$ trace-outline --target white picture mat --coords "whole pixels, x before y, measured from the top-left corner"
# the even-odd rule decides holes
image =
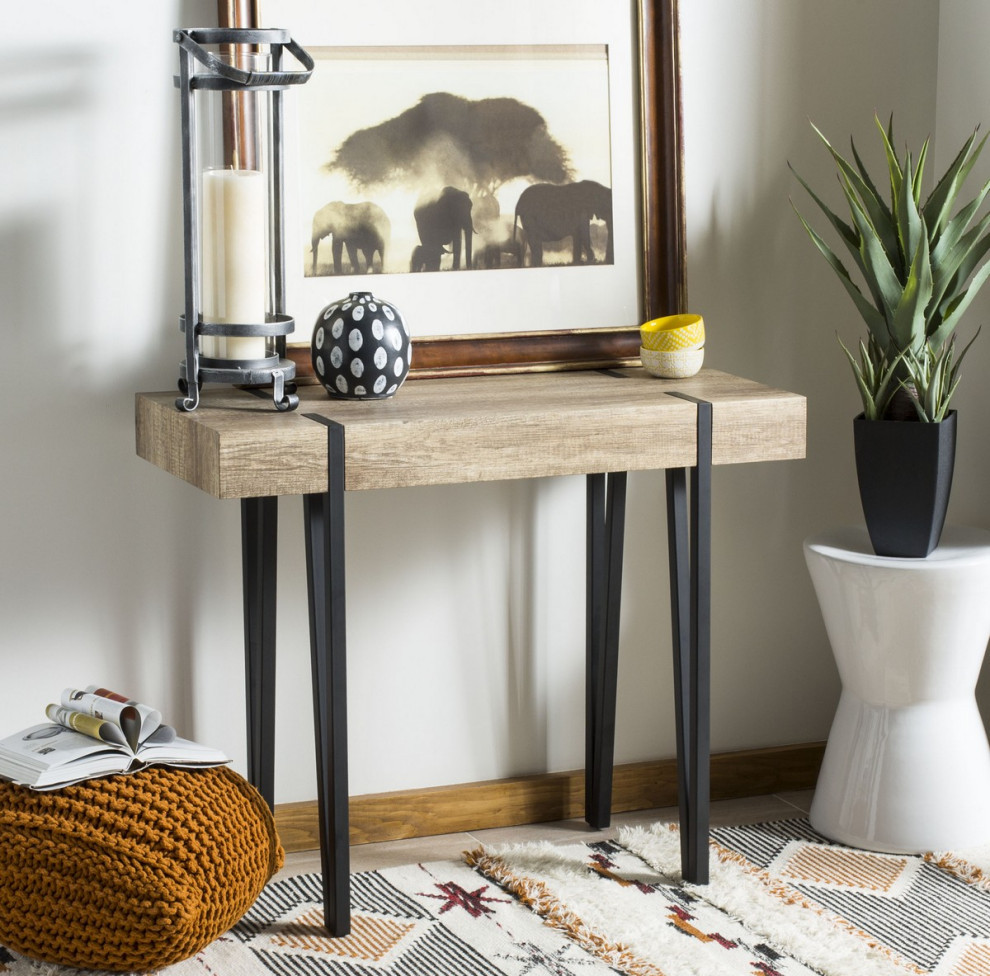
[[[400,308],[414,336],[520,332],[538,330],[637,326],[642,305],[642,254],[639,115],[639,78],[636,4],[630,0],[512,0],[484,7],[446,2],[412,3],[407,0],[373,0],[362,5],[345,6],[337,0],[261,0],[262,26],[285,28],[302,47],[394,46],[605,45],[609,52],[614,264],[583,267],[490,270],[467,273],[398,274],[303,278],[305,209],[301,196],[300,161],[301,121],[294,89],[286,92],[286,311],[297,320],[292,342],[308,343],[321,308],[356,288],[370,290]],[[337,95],[350,104],[361,94],[348,91]]]

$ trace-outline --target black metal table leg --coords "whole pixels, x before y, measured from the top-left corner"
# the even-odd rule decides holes
[[[691,603],[688,547],[687,468],[669,469],[665,472],[672,637],[678,792],[682,872],[688,864],[689,838],[694,816],[694,810],[688,772],[691,767],[691,738],[687,733],[688,718],[691,712],[689,679],[691,671],[690,646],[690,613]]]
[[[344,548],[344,426],[316,415],[310,417],[328,426],[328,492],[304,496],[304,503],[316,745],[319,826],[324,897],[324,922],[329,935],[341,937],[350,932],[349,837],[346,694],[346,646]]]
[[[586,820],[595,828],[606,827],[610,824],[615,728],[619,624],[621,594],[626,485],[626,472],[587,475],[586,711]]]
[[[274,497],[242,498],[241,509],[242,556],[242,580],[244,613],[248,779],[259,791],[270,808],[274,808],[274,751],[276,659],[275,652],[277,519],[278,515],[278,498]]]
[[[697,464],[690,471],[690,529],[688,523],[686,480],[687,468],[667,471],[667,503],[678,764],[678,777],[681,830],[682,875],[686,881],[705,885],[709,879],[708,844],[710,795],[710,649],[712,405],[687,395],[670,394],[697,403]],[[690,556],[684,551],[689,537]]]

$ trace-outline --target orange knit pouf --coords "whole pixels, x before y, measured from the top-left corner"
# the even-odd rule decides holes
[[[285,859],[269,808],[252,785],[226,766],[196,770],[154,767],[133,774],[97,779],[51,792],[38,792],[7,782],[0,782],[0,945],[37,960],[80,968],[122,971],[157,969],[190,957],[230,928],[247,910]]]

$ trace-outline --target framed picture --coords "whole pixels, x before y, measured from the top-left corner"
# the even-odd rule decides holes
[[[288,174],[285,231],[287,309],[297,322],[289,352],[301,377],[309,373],[309,332],[323,306],[353,291],[371,291],[401,309],[414,334],[412,376],[613,366],[638,359],[640,321],[685,308],[676,0],[507,0],[483,7],[436,0],[426,9],[407,0],[370,0],[362,6],[322,0],[261,0],[260,26],[284,27],[317,61],[311,80],[286,97]]]

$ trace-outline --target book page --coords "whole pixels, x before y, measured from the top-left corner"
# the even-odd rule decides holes
[[[171,765],[198,764],[218,765],[229,763],[229,759],[224,753],[213,747],[175,736],[171,740],[159,743],[154,741],[157,737],[153,736],[143,744],[138,753],[138,757],[141,762],[154,763],[166,763]]]
[[[73,731],[57,724],[43,723],[29,728],[0,740],[0,763],[5,763],[33,770],[45,770],[103,753],[118,756],[120,764],[126,766],[130,758],[126,748],[106,743],[79,732]]]

